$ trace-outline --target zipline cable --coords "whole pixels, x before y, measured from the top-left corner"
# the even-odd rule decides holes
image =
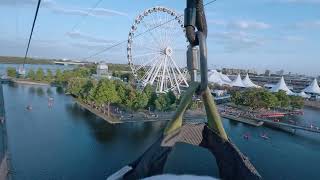
[[[110,50],[127,42],[127,40],[123,40],[123,41],[117,43],[113,45],[109,46],[104,49],[102,49],[102,50],[95,53],[85,58],[81,59],[83,61],[87,60],[98,55]],[[175,18],[172,19],[167,21],[154,27],[147,30],[133,37],[133,39],[137,38],[143,35],[144,34],[154,30],[158,28],[175,20]],[[205,6],[209,5],[217,1],[218,0],[213,0],[209,2],[203,5]],[[179,17],[179,18],[183,16],[184,15],[181,15],[177,17]]]
[[[31,41],[34,29],[35,24],[38,14],[39,9],[41,2],[41,0],[38,0],[38,2],[36,12],[35,14],[33,23],[31,31],[29,38],[27,47],[24,59],[23,67],[23,69],[26,62],[26,60],[28,53]]]

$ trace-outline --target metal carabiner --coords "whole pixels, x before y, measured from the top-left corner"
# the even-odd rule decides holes
[[[207,72],[208,74],[207,63],[207,45],[206,41],[207,35],[207,27],[204,10],[203,5],[203,0],[187,0],[187,7],[185,10],[185,18],[184,25],[186,29],[186,36],[190,44],[188,48],[187,55],[187,59],[188,69],[191,75],[191,80],[196,82],[196,77],[199,64],[200,64],[200,71],[201,79],[200,92],[205,91],[208,86],[208,77]],[[199,45],[199,49],[195,48]],[[199,52],[200,57],[197,56]],[[198,30],[196,33],[196,29]]]

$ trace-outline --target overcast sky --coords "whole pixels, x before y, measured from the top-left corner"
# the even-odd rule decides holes
[[[294,72],[312,75],[320,75],[320,57],[319,53],[320,41],[320,0],[243,0],[239,1],[231,0],[218,0],[206,7],[209,30],[208,40],[209,52],[209,66],[214,67],[250,68],[261,71],[265,69],[278,70],[283,69],[287,72]],[[160,5],[176,10],[178,13],[182,13],[185,7],[185,0],[134,0],[104,0],[94,10],[90,9],[98,0],[43,0],[30,49],[30,56],[34,57],[55,58],[82,59],[113,44],[127,39],[129,30],[136,16],[147,8]],[[0,55],[15,56],[23,56],[26,46],[31,27],[36,6],[36,0],[0,0]],[[126,54],[126,44],[93,58],[92,60],[105,60],[115,63],[127,63]],[[85,15],[89,16],[82,20]]]

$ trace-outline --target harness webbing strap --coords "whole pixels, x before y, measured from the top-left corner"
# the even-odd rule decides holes
[[[219,174],[222,179],[229,180],[239,179],[252,180],[257,180],[262,178],[250,162],[246,156],[244,156],[230,140],[226,141],[214,131],[205,124],[185,124],[180,128],[164,137],[160,137],[143,155],[131,164],[132,170],[125,174],[124,179],[140,179],[156,175],[163,174],[164,167],[168,156],[176,143],[181,142],[190,144],[208,149],[215,157],[216,160],[219,167]]]

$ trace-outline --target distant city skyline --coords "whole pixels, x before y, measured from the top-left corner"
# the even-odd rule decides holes
[[[209,31],[208,38],[209,57],[208,64],[223,67],[249,69],[254,69],[260,72],[268,69],[274,72],[282,69],[286,72],[298,73],[316,76],[320,75],[319,69],[320,65],[318,48],[320,47],[320,0],[246,0],[240,1],[218,0],[206,7]],[[175,9],[178,13],[182,13],[185,7],[185,1],[153,0],[141,0],[136,4],[129,0],[117,1],[113,0],[103,1],[94,9],[90,9],[96,1],[74,0],[43,0],[30,49],[30,57],[53,58],[81,59],[123,40],[127,39],[129,30],[136,16],[147,8],[160,5]],[[26,46],[36,6],[36,0],[1,0],[0,5],[0,14],[3,18],[0,22],[0,55],[9,56],[23,56]],[[107,60],[111,63],[127,63],[126,54],[126,44],[106,52],[90,60]],[[83,19],[85,15],[89,16]]]

